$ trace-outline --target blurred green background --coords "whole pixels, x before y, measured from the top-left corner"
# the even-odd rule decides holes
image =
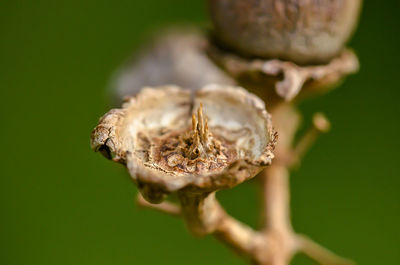
[[[205,4],[200,0],[106,1],[78,0],[62,1],[33,1],[3,0],[0,5],[0,109],[2,149],[0,156],[0,265],[55,265],[196,264],[247,264],[212,237],[196,239],[188,234],[181,220],[150,211],[137,209],[134,203],[136,189],[123,168],[92,152],[89,146],[89,136],[99,117],[109,109],[109,103],[105,90],[112,72],[151,31],[174,22],[189,21],[204,26],[208,25]],[[351,43],[361,59],[361,70],[359,74],[349,77],[341,87],[323,97],[305,102],[300,106],[305,114],[305,124],[309,123],[311,114],[316,111],[324,111],[334,124],[332,132],[322,137],[303,161],[302,168],[292,173],[292,192],[293,220],[295,230],[308,234],[327,247],[362,264],[400,265],[400,228],[399,95],[399,0],[383,1],[366,1],[359,29]],[[257,224],[257,197],[255,183],[246,183],[233,190],[221,192],[220,198],[230,213],[253,226]],[[292,264],[314,264],[300,256]]]

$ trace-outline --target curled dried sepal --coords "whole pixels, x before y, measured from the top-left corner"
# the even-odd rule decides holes
[[[266,110],[263,102],[255,96],[240,88],[211,85],[200,90],[194,95],[189,91],[175,87],[145,88],[136,97],[132,98],[119,110],[112,110],[102,118],[92,134],[92,148],[97,151],[109,150],[103,153],[108,157],[126,164],[132,177],[147,200],[153,203],[162,201],[165,194],[186,188],[206,192],[234,186],[255,176],[262,168],[271,163],[276,136],[272,129],[270,117]]]
[[[289,61],[284,61],[277,59],[266,60],[258,59],[248,59],[223,50],[215,46],[210,45],[207,50],[210,57],[225,70],[229,74],[235,78],[241,80],[246,79],[252,82],[258,82],[253,80],[258,73],[275,80],[275,91],[279,96],[288,101],[293,99],[303,90],[314,90],[323,89],[336,83],[346,76],[353,73],[357,72],[359,68],[359,63],[357,58],[353,51],[346,49],[328,63],[319,65],[308,65],[302,66]]]

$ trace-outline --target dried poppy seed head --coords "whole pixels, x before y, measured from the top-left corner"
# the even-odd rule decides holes
[[[126,164],[133,179],[137,184],[145,199],[153,203],[161,202],[166,194],[187,188],[193,191],[207,192],[232,187],[256,175],[262,168],[271,163],[275,137],[271,125],[270,117],[261,100],[241,88],[226,87],[211,85],[200,90],[194,95],[189,91],[175,87],[145,88],[135,98],[131,98],[121,109],[111,111],[102,118],[92,134],[92,148],[97,151],[106,150],[107,157]]]
[[[361,0],[322,0],[318,1],[290,0],[208,0],[212,19],[215,27],[216,37],[222,44],[246,55],[261,57],[268,59],[275,58],[292,61],[299,64],[320,63],[325,63],[338,54],[351,35],[357,23]]]

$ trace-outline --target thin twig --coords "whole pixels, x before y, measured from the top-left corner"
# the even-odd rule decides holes
[[[334,253],[318,244],[306,236],[302,235],[297,235],[296,239],[298,246],[299,250],[309,257],[317,262],[322,265],[354,265],[356,264],[352,261],[338,256]]]
[[[139,193],[136,201],[138,206],[155,210],[174,216],[180,216],[181,214],[181,210],[179,206],[175,204],[168,202],[163,202],[159,204],[152,204],[148,202],[144,199],[140,193]]]
[[[313,121],[312,126],[302,137],[297,143],[293,149],[292,155],[294,159],[293,158],[294,163],[292,164],[296,164],[305,154],[316,140],[321,133],[325,133],[329,131],[331,127],[329,120],[326,118],[324,114],[320,113],[316,113],[313,117]]]
[[[265,229],[270,230],[283,232],[284,231],[291,230],[290,219],[289,206],[289,202],[290,198],[288,185],[289,185],[288,181],[289,175],[288,170],[284,166],[278,165],[273,164],[264,170],[263,175],[264,173],[264,211],[266,220]]]
[[[257,256],[259,251],[263,249],[266,249],[267,245],[266,238],[260,233],[252,229],[246,225],[240,222],[228,215],[225,215],[220,222],[215,231],[214,234],[216,237],[226,244],[230,246],[238,252],[245,254],[252,257]]]

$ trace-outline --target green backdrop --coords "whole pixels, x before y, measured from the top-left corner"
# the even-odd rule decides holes
[[[195,239],[187,233],[181,221],[155,212],[137,209],[134,203],[136,189],[123,168],[92,152],[89,146],[89,136],[99,117],[108,110],[109,104],[105,90],[111,73],[152,30],[174,22],[189,21],[207,27],[207,12],[202,0],[109,1],[79,0],[59,1],[42,1],[2,0],[0,4],[0,116],[1,122],[0,184],[0,265],[73,265],[224,264],[246,264],[211,237]],[[362,61],[360,74],[352,76],[339,88],[323,97],[305,102],[300,106],[305,114],[305,124],[309,123],[311,114],[316,111],[324,111],[334,124],[332,132],[322,137],[304,160],[301,169],[293,173],[292,186],[293,223],[296,229],[311,236],[328,247],[365,265],[400,265],[400,225],[399,98],[400,94],[399,79],[399,0],[366,1],[359,29],[351,43]],[[254,226],[257,222],[257,197],[254,183],[247,183],[233,190],[222,192],[220,196],[223,203],[233,215]],[[303,257],[296,257],[293,265],[314,264]]]

